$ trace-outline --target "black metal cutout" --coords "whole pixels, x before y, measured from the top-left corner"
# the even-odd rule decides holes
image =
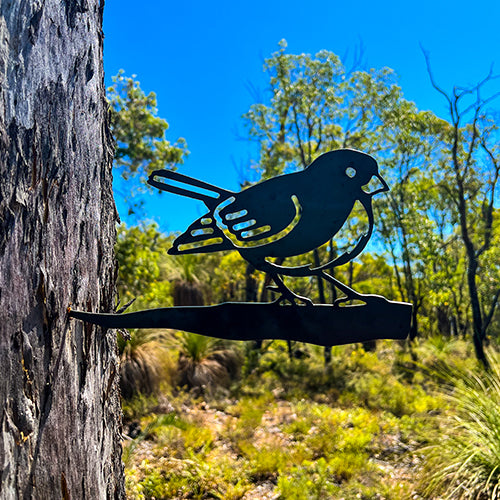
[[[79,311],[70,311],[72,317],[108,328],[167,328],[181,330],[229,340],[257,340],[274,339],[291,340],[324,346],[331,346],[380,339],[405,339],[408,333],[412,309],[411,304],[389,301],[382,297],[374,296],[364,305],[337,307],[330,305],[318,304],[309,307],[303,306],[280,305],[275,302],[269,303],[226,303],[210,306],[184,306],[163,308],[120,314],[98,314]]]
[[[381,296],[360,294],[324,271],[344,264],[358,256],[366,246],[372,234],[374,223],[372,196],[390,189],[379,173],[377,162],[370,156],[357,150],[341,149],[322,154],[303,171],[278,176],[252,186],[240,192],[229,191],[170,170],[159,170],[152,173],[147,183],[161,190],[199,200],[205,204],[207,212],[195,221],[174,242],[169,254],[205,253],[224,250],[238,250],[242,257],[255,267],[271,276],[280,295],[274,303],[227,303],[216,306],[167,308],[119,315],[107,315],[72,311],[70,315],[92,323],[114,328],[175,328],[218,337],[242,340],[273,338],[296,340],[323,345],[333,345],[382,338],[407,338],[411,319],[411,304],[389,301]],[[356,202],[361,204],[368,216],[368,230],[360,236],[353,249],[319,266],[312,263],[298,267],[279,266],[267,259],[275,257],[284,258],[308,253],[326,243],[339,232],[351,213]],[[313,305],[310,299],[297,295],[284,284],[282,276],[298,277],[317,276],[331,283],[346,295],[331,305]],[[352,300],[361,301],[364,305],[344,305]],[[375,182],[379,183],[370,191],[366,190]]]
[[[309,303],[308,299],[299,297],[285,286],[280,276],[306,276],[317,275],[339,286],[350,299],[360,299],[359,295],[327,274],[324,270],[347,263],[361,253],[371,237],[373,226],[372,196],[389,188],[379,173],[377,163],[371,156],[355,150],[343,149],[323,154],[303,171],[278,176],[255,185],[238,193],[227,191],[176,172],[161,170],[153,172],[148,180],[149,184],[161,190],[201,200],[209,211],[191,224],[174,242],[169,254],[205,253],[214,251],[235,249],[256,268],[271,275],[282,295],[279,299],[298,300]],[[369,231],[361,236],[354,249],[319,267],[311,265],[296,267],[279,266],[268,261],[269,257],[288,257],[307,253],[329,241],[342,228],[353,208],[356,201],[360,202],[368,215]],[[369,194],[362,189],[373,177],[379,181],[380,187]]]

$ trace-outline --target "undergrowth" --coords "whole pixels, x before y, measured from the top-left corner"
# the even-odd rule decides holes
[[[250,366],[243,367],[243,376],[229,388],[200,395],[165,386],[161,396],[169,401],[167,406],[146,398],[126,402],[124,407],[127,422],[135,422],[140,431],[139,435],[126,441],[124,446],[128,499],[186,498],[255,499],[267,498],[284,499],[373,499],[436,498],[429,489],[422,488],[418,478],[425,472],[423,448],[428,449],[440,434],[443,420],[453,414],[454,406],[442,389],[444,375],[437,372],[450,354],[450,348],[424,343],[410,350],[393,342],[379,342],[376,352],[366,352],[359,346],[333,347],[331,365],[325,368],[321,348],[301,345],[300,359],[289,356],[287,343],[277,341],[265,344]],[[470,369],[470,354],[464,342],[450,340],[453,344],[452,355],[459,368]]]

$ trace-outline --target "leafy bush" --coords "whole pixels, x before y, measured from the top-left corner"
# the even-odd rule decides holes
[[[326,459],[322,458],[315,462],[305,461],[299,466],[294,467],[288,472],[280,476],[277,484],[277,488],[280,493],[280,498],[291,500],[301,500],[305,498],[317,500],[321,500],[325,498],[332,498],[332,495],[340,492],[340,488],[332,480],[332,474]]]
[[[325,368],[321,347],[294,345],[308,356],[289,359],[286,342],[265,342],[258,361],[246,375],[226,391],[175,392],[167,398],[175,410],[175,419],[171,416],[162,424],[156,415],[142,416],[143,440],[138,440],[127,468],[127,493],[130,498],[210,498],[233,499],[278,498],[286,499],[319,498],[356,498],[396,500],[414,496],[418,456],[411,452],[428,440],[438,413],[442,411],[442,398],[428,394],[425,389],[430,379],[425,370],[419,369],[420,382],[409,383],[393,366],[400,348],[394,343],[379,342],[377,351],[368,353],[356,346],[340,346],[332,348],[332,364]],[[179,334],[171,345],[178,352],[186,352],[195,363],[206,359],[207,353],[222,349],[214,339]],[[152,410],[144,406],[145,413]]]
[[[128,227],[123,224],[118,227],[115,251],[118,263],[118,273],[117,286],[120,299],[125,303],[135,298],[136,300],[131,309],[139,309],[172,306],[171,285],[167,279],[169,272],[169,263],[165,260],[166,250],[169,245],[169,239],[159,232],[156,224]]]

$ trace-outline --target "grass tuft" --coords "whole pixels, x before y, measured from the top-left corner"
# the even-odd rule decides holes
[[[423,450],[427,460],[421,483],[421,488],[424,494],[432,496],[440,495],[446,499],[500,499],[500,364],[497,357],[490,356],[491,368],[489,372],[456,369],[451,367],[441,371],[441,376],[449,382],[443,389],[444,395],[453,409],[452,413],[443,418],[441,427],[435,443]]]

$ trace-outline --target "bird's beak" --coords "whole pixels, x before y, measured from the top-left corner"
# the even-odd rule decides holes
[[[363,191],[371,196],[375,195],[379,193],[389,191],[389,187],[383,178],[379,174],[375,174],[365,186],[363,186]]]

